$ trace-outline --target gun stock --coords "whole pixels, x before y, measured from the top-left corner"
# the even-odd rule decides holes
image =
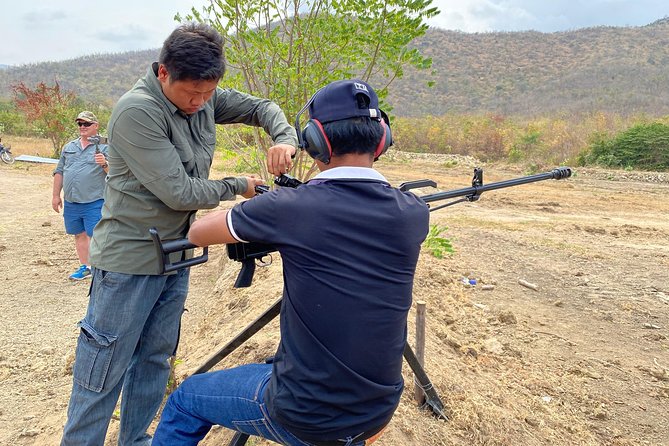
[[[192,244],[186,239],[180,239],[168,241],[162,241],[156,228],[150,228],[149,231],[155,247],[160,266],[160,275],[169,272],[203,263],[208,260],[208,247],[204,247],[201,255],[187,259],[183,259],[174,263],[170,262],[169,254],[176,252],[181,252],[198,247]]]

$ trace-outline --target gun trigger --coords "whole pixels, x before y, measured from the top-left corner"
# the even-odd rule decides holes
[[[271,265],[273,260],[271,254],[268,253],[267,255],[256,259],[256,265],[262,267],[267,267]]]

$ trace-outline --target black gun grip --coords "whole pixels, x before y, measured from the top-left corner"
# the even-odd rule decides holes
[[[234,284],[234,288],[241,288],[248,287],[251,285],[255,270],[256,267],[254,259],[248,259],[241,262],[242,266]]]
[[[228,257],[232,260],[238,261],[242,263],[242,267],[234,286],[236,288],[250,286],[255,270],[256,264],[256,260],[260,261],[260,266],[268,266],[271,262],[271,253],[278,250],[272,245],[255,242],[246,243],[238,242],[236,243],[227,244]],[[268,257],[270,260],[263,260]]]

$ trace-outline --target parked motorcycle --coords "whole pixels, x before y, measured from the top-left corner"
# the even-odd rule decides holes
[[[8,146],[10,145],[4,146],[0,137],[0,159],[7,164],[11,164],[15,161],[10,149],[12,147]]]

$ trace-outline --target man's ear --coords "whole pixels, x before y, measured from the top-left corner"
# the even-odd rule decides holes
[[[164,64],[159,64],[158,70],[158,74],[157,76],[159,81],[164,82],[168,81],[169,79],[169,73],[166,68]]]

